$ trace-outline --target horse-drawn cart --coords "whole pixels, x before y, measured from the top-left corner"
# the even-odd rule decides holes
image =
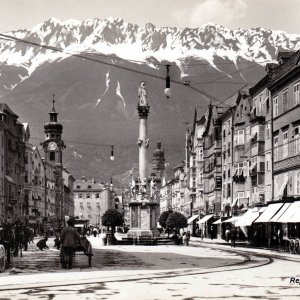
[[[71,265],[72,267],[72,264],[73,260],[76,255],[76,253],[83,252],[83,254],[87,256],[88,260],[88,266],[91,267],[92,257],[93,256],[91,243],[90,242],[85,236],[81,236],[79,245],[77,244],[75,252],[71,256],[66,253],[62,247],[61,250],[60,254],[61,260],[61,262],[62,266],[66,268],[67,267]]]

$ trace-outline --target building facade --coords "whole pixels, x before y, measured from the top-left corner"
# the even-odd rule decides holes
[[[203,191],[205,207],[204,206],[205,213],[216,213],[218,216],[221,212],[221,203],[222,181],[222,176],[221,139],[221,125],[219,122],[219,118],[222,113],[222,109],[212,105],[209,105],[208,114],[207,124],[205,130],[203,134],[204,142],[204,191]]]
[[[113,203],[112,192],[109,186],[97,182],[93,179],[84,179],[74,181],[74,191],[73,189],[74,197],[74,216],[80,219],[88,220],[91,225],[97,226],[102,228],[101,220],[103,215],[108,209],[115,208],[115,203]]]
[[[3,169],[5,172],[3,192],[4,202],[3,209],[4,207],[4,222],[12,222],[17,219],[22,221],[25,217],[23,212],[24,196],[25,158],[25,140],[23,126],[18,120],[18,117],[6,104],[0,103],[0,118],[5,126],[3,133],[4,138],[3,142],[4,150],[3,152],[4,156],[4,164]]]
[[[234,116],[235,112],[235,107],[229,109],[220,117],[222,141],[222,190],[221,211],[223,216],[227,216],[231,215],[231,208],[233,205],[232,181],[233,169],[233,136],[232,132]]]
[[[274,200],[282,199],[284,196],[295,197],[300,197],[300,93],[300,69],[299,65],[300,59],[300,50],[291,56],[285,57],[279,55],[279,66],[274,70],[276,78],[269,87],[273,108],[273,155],[274,195]]]

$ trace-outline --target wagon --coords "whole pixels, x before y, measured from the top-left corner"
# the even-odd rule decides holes
[[[88,260],[88,266],[91,267],[92,257],[93,256],[91,243],[89,241],[85,236],[82,236],[80,239],[80,244],[77,245],[76,248],[74,255],[74,257],[69,257],[68,255],[67,257],[61,247],[60,255],[61,261],[61,265],[66,268],[68,265],[70,261],[72,265],[72,262],[77,253],[79,253],[81,252],[82,254],[87,256]]]
[[[4,271],[6,267],[6,252],[5,248],[1,243],[0,246],[0,273]]]

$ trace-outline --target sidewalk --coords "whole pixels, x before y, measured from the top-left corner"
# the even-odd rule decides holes
[[[231,250],[240,250],[251,253],[260,254],[270,255],[271,256],[278,259],[282,258],[283,259],[291,259],[295,261],[299,261],[300,263],[300,255],[298,254],[292,254],[288,252],[284,252],[283,250],[273,248],[271,249],[266,248],[262,247],[255,247],[245,241],[238,241],[236,242],[236,246],[235,248],[231,247],[231,243],[226,241],[222,239],[214,239],[212,240],[207,238],[203,238],[203,240],[200,238],[195,237],[191,237],[190,244],[192,246],[200,246],[201,244],[210,245],[215,245],[214,249],[215,248]]]

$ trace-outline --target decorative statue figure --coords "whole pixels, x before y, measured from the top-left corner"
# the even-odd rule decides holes
[[[133,178],[132,177],[132,181],[130,185],[131,191],[132,196],[135,196],[136,186],[136,184]]]
[[[140,183],[140,194],[142,195],[142,199],[144,199],[144,195],[145,197],[147,193],[147,179],[145,178],[142,180],[139,179]]]
[[[151,198],[154,198],[155,197],[156,187],[156,183],[154,179],[154,177],[152,177],[152,179],[150,183],[150,194]]]
[[[146,85],[145,81],[141,81],[140,86],[138,92],[139,102],[139,106],[145,106],[149,105],[148,102],[147,96]]]

